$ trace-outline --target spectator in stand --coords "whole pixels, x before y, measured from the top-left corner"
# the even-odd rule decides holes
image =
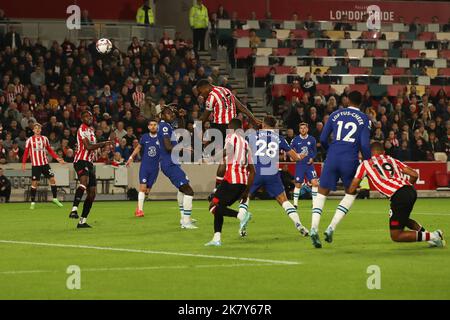
[[[84,9],[81,14],[81,25],[85,25],[84,26],[88,25],[92,25],[94,24],[92,20],[89,16],[89,14],[88,10]]]
[[[217,11],[216,15],[217,13],[217,18],[220,19],[229,19],[229,15],[228,12],[227,12],[222,4],[221,3],[218,7]]]
[[[238,18],[238,13],[235,11],[233,11],[231,17],[230,21],[231,27],[232,30],[237,29],[242,29],[243,24],[244,25]]]
[[[217,13],[212,13],[211,17],[209,21],[209,34],[211,49],[216,50],[218,45],[217,30],[218,26],[218,22]]]
[[[8,18],[7,18],[3,9],[0,9],[0,23],[5,23],[7,20],[8,22]]]
[[[409,30],[410,32],[414,32],[417,36],[418,35],[424,31],[424,26],[421,25],[419,19],[419,17],[415,17],[412,22],[409,26]]]
[[[334,28],[334,30],[345,31],[351,31],[352,29],[352,27],[350,23],[348,23],[347,16],[346,14],[342,14],[341,19],[339,22],[335,23]]]
[[[141,25],[145,25],[149,26],[150,25],[154,25],[155,21],[155,19],[153,11],[150,5],[149,4],[149,0],[144,0],[142,6],[138,8],[136,15],[136,20],[137,24]]]
[[[208,9],[203,4],[203,0],[196,0],[196,4],[192,6],[190,10],[189,17],[190,25],[193,31],[193,38],[194,50],[195,52],[200,51],[205,51],[205,39],[206,33],[209,23]]]
[[[305,20],[303,28],[306,30],[310,31],[314,31],[318,29],[318,27],[317,23],[313,20],[313,18],[311,14],[308,14],[307,17],[307,19]]]
[[[8,32],[4,35],[3,44],[6,47],[10,47],[12,51],[13,52],[21,48],[22,44],[20,35],[16,32],[14,26],[10,24],[9,28],[9,32]]]
[[[250,29],[249,32],[249,39],[250,47],[258,47],[261,43],[261,39],[256,35],[256,31],[254,29]]]

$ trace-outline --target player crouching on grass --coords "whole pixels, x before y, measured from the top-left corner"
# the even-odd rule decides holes
[[[38,185],[41,175],[49,179],[50,184],[53,197],[52,202],[61,208],[63,205],[57,198],[57,188],[55,178],[48,161],[46,150],[50,153],[50,155],[54,158],[61,164],[65,164],[65,162],[59,157],[57,155],[51,147],[47,137],[41,135],[42,126],[38,123],[33,124],[34,135],[27,139],[24,153],[22,161],[22,170],[25,171],[26,161],[30,155],[32,166],[32,181],[30,193],[31,197],[31,202],[30,209],[35,209],[35,199]]]
[[[367,175],[370,180],[377,190],[389,198],[391,202],[390,208],[390,231],[391,239],[396,242],[415,242],[428,241],[431,247],[445,247],[445,242],[442,230],[437,230],[433,232],[429,232],[417,222],[409,217],[417,198],[417,193],[413,186],[418,178],[417,172],[396,159],[384,154],[384,149],[383,144],[376,142],[371,145],[371,158],[362,162],[358,168],[349,190],[350,194],[356,194],[357,189],[363,178]],[[405,231],[405,226],[412,231]]]
[[[127,168],[133,161],[135,156],[139,154],[143,148],[143,153],[139,171],[139,180],[140,182],[138,198],[138,206],[135,212],[135,217],[144,217],[144,213],[143,209],[145,200],[147,195],[150,191],[158,176],[159,171],[160,153],[160,144],[158,138],[158,122],[152,118],[148,123],[149,133],[143,135],[137,147],[136,147],[126,163]]]
[[[241,200],[241,203],[245,203],[255,176],[255,168],[251,162],[251,154],[248,143],[245,139],[242,129],[242,123],[239,119],[235,118],[229,122],[228,128],[236,131],[226,136],[224,150],[224,157],[225,163],[220,165],[226,167],[225,173],[223,181],[218,187],[210,203],[210,211],[214,216],[214,235],[212,240],[204,245],[207,246],[221,246],[221,236],[222,228],[225,216],[238,218],[240,221],[240,229],[245,229],[252,215],[246,210],[238,212],[228,207],[238,200]]]

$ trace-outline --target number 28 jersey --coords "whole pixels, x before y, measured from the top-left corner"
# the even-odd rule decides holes
[[[354,107],[343,108],[332,113],[325,125],[320,137],[321,144],[326,149],[328,149],[327,156],[333,159],[352,160],[358,161],[358,153],[360,148],[364,159],[368,159],[371,157],[370,148],[370,122],[367,116],[358,109]],[[330,144],[328,144],[328,139],[331,133],[334,135]]]

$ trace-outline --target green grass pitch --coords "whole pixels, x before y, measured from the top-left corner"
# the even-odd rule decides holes
[[[249,207],[254,216],[249,225],[247,239],[238,238],[238,220],[225,218],[221,248],[203,246],[213,235],[213,218],[207,210],[207,201],[194,201],[193,215],[198,219],[199,230],[180,230],[177,201],[150,201],[145,204],[145,218],[134,218],[135,202],[99,202],[94,204],[89,221],[93,228],[89,230],[75,228],[76,221],[68,219],[70,204],[65,202],[65,208],[58,208],[50,203],[38,203],[35,211],[30,211],[26,203],[0,205],[0,299],[450,299],[450,253],[448,249],[428,248],[427,243],[394,244],[389,238],[388,225],[389,200],[357,200],[350,212],[338,228],[332,244],[325,243],[322,234],[323,249],[313,249],[310,239],[301,237],[289,219],[275,201],[252,201]],[[430,230],[440,228],[450,234],[450,199],[418,199],[412,216]],[[81,271],[81,289],[69,290],[66,286],[68,265],[78,265]],[[381,273],[381,289],[368,290],[367,285],[369,265],[379,265]],[[331,220],[337,201],[328,200],[321,220],[321,234]],[[303,223],[309,227],[311,201],[302,201],[299,210]]]

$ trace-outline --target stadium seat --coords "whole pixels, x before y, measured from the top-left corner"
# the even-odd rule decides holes
[[[350,75],[346,75],[342,76],[342,78],[341,83],[345,85],[354,85],[355,83],[355,77]]]
[[[361,31],[366,31],[368,30],[367,23],[365,22],[357,22],[356,25],[356,30]]]
[[[311,49],[305,48],[297,48],[296,51],[297,56],[307,56],[310,50]]]
[[[442,73],[442,75],[450,77],[450,68],[444,68],[440,69]]]
[[[231,21],[227,19],[219,19],[218,22],[217,28],[220,29],[231,29]]]
[[[387,94],[387,86],[385,85],[374,84],[370,84],[369,86],[369,90],[372,95],[375,96],[379,97],[383,96]]]
[[[282,25],[283,29],[292,30],[296,29],[296,22],[294,21],[283,21]]]
[[[372,74],[375,75],[383,75],[384,73],[385,68],[384,67],[380,67],[376,66],[377,67],[373,67],[372,70]]]
[[[377,49],[373,49],[373,53],[374,57],[383,57],[385,50],[383,50],[379,48]],[[386,49],[388,49],[387,47]]]
[[[449,59],[450,59],[450,50],[443,50],[441,51],[442,57],[442,58]]]
[[[269,60],[267,56],[257,56],[255,62],[255,66],[268,66],[269,64]]]
[[[257,30],[260,29],[260,25],[258,20],[247,20],[247,22],[245,26],[247,26],[245,27],[249,29],[253,29]]]
[[[404,85],[389,85],[387,88],[387,92],[388,96],[392,97],[396,97],[400,90],[402,93],[406,86]]]
[[[405,32],[409,31],[409,30],[408,26],[402,23],[393,23],[392,26],[392,30],[395,32]]]
[[[438,73],[438,69],[436,68],[428,68],[426,69],[426,73],[430,78],[434,78],[436,77]]]
[[[285,57],[284,61],[284,65],[287,66],[297,66],[298,59],[297,56],[289,56]]]
[[[436,68],[446,68],[447,66],[447,60],[445,59],[437,58],[439,59],[434,59],[434,65],[432,65]]]
[[[426,76],[419,76],[417,79],[418,86],[419,85],[426,85],[426,86],[430,85],[430,77]]]
[[[353,47],[353,41],[349,39],[343,39],[345,40],[340,40],[339,45],[340,48],[347,49],[352,49]]]
[[[364,84],[353,84],[349,86],[351,92],[352,91],[357,91],[361,93],[363,95],[367,92],[368,88],[368,85]]]
[[[289,37],[289,33],[292,31],[288,29],[278,29],[276,30],[277,34],[277,39],[282,40],[284,40],[288,38]]]
[[[304,48],[309,48],[313,49],[316,48],[316,40],[314,39],[305,39],[304,38],[303,43]]]
[[[405,51],[408,58],[412,59],[419,58],[420,56],[420,51],[416,49],[406,49],[402,50]]]
[[[309,38],[308,37],[308,32],[305,30],[295,29],[297,30],[292,30],[296,38],[303,39]]]
[[[271,30],[267,29],[258,29],[260,30],[255,30],[257,36],[263,39],[270,38],[271,36]]]
[[[249,37],[248,39],[248,37],[241,37],[243,38],[238,38],[237,40],[236,47],[239,48],[246,48],[250,47]]]
[[[435,161],[440,161],[447,162],[448,157],[446,156],[448,155],[444,152],[436,152],[435,151],[434,156]]]
[[[314,48],[313,51],[314,54],[315,52],[315,55],[319,57],[323,57],[328,56],[328,49],[326,48]]]
[[[373,58],[367,57],[360,59],[360,61],[359,66],[362,67],[373,67]]]
[[[392,85],[393,83],[393,76],[389,75],[381,75],[379,79],[379,84],[382,85]]]
[[[401,56],[401,51],[398,49],[389,49],[388,52],[388,56],[394,58],[400,58]]]
[[[436,33],[436,39],[439,40],[450,40],[450,32],[440,32]]]
[[[447,96],[450,96],[450,86],[438,86],[432,85],[427,87],[430,88],[432,95],[436,95],[440,89],[444,89],[445,93],[446,91]]]
[[[278,39],[265,39],[264,46],[267,48],[278,48]]]
[[[420,53],[425,53],[427,58],[432,58],[434,59],[438,57],[437,50],[420,50]]]
[[[321,91],[319,90],[323,91],[323,93],[324,95],[328,95],[330,91],[330,85],[328,84],[317,84],[316,87],[316,91]]]
[[[428,41],[433,40],[433,39],[435,32],[422,32],[419,36],[419,40]]]
[[[258,48],[257,49],[257,56],[268,56],[272,54],[272,48],[264,48],[260,47]]]
[[[346,85],[331,84],[330,87],[333,88],[338,95],[341,95],[348,86]]]
[[[292,67],[288,66],[276,66],[275,69],[276,70],[276,74],[290,74],[290,73],[292,69]]]
[[[304,76],[306,72],[311,72],[311,68],[307,66],[298,66],[296,69],[297,75],[298,75],[302,77]]]
[[[320,30],[333,30],[334,27],[332,22],[330,21],[321,21],[319,22]]]
[[[397,32],[384,32],[384,34],[386,38],[386,40],[390,41],[394,41],[399,40],[399,33]]]
[[[425,25],[425,28],[428,33],[436,33],[440,31],[440,25],[438,24],[430,23]]]
[[[347,54],[348,52],[349,57],[355,57],[359,59],[364,57],[364,49],[347,49]]]
[[[425,45],[425,41],[421,40],[417,40],[413,41],[413,43],[412,48],[415,49],[422,50],[426,48]]]
[[[414,32],[404,32],[405,40],[416,40],[416,33]]]
[[[250,48],[236,48],[235,55],[235,59],[245,59],[252,53],[252,49]]]
[[[255,78],[263,78],[267,76],[267,75],[270,71],[271,67],[269,66],[255,66],[254,68],[254,72],[253,74]]]
[[[287,74],[278,74],[274,75],[274,81],[273,79],[274,84],[286,84],[288,83]]]
[[[239,38],[244,37],[248,37],[249,35],[249,30],[237,29],[236,30],[238,39]]]
[[[397,67],[402,68],[409,68],[410,66],[410,59],[408,58],[398,58],[397,61]]]
[[[358,67],[349,67],[349,74],[360,74],[364,75],[368,74],[368,68]]]
[[[332,30],[328,30],[327,32],[326,30],[326,35],[332,40],[337,40],[344,39],[345,32],[344,31]]]
[[[410,94],[411,92],[411,88],[414,87],[415,87],[416,91],[416,94],[420,96],[422,96],[425,92],[425,86],[421,85],[408,85],[406,86],[407,88],[407,94]]]
[[[331,73],[336,75],[341,74],[348,74],[348,67],[346,66],[335,66],[331,68]]]

